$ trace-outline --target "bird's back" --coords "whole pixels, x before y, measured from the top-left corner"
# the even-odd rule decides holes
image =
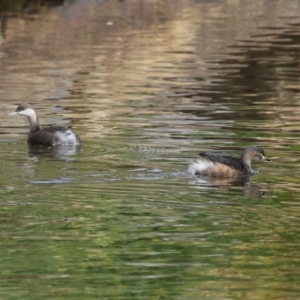
[[[234,156],[221,154],[210,152],[200,153],[200,158],[193,162],[189,168],[189,171],[194,174],[221,178],[226,177],[233,177],[242,175],[248,173],[243,163],[240,158]]]

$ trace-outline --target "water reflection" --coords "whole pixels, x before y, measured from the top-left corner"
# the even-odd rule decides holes
[[[198,175],[196,180],[190,182],[198,188],[205,189],[219,189],[221,190],[228,189],[231,187],[240,187],[243,195],[249,198],[259,198],[264,195],[265,191],[260,185],[251,182],[252,176],[241,176],[237,178],[215,178],[206,176]]]
[[[169,1],[76,1],[66,1],[64,6],[43,9],[32,14],[21,13],[7,18],[3,31],[0,61],[0,109],[8,113],[8,105],[30,101],[38,110],[44,124],[72,125],[83,139],[82,149],[28,148],[26,144],[7,143],[24,137],[29,125],[4,116],[0,120],[1,146],[1,212],[0,216],[2,267],[0,296],[7,300],[12,294],[16,298],[64,298],[147,299],[205,299],[254,299],[263,298],[298,299],[300,294],[298,281],[299,233],[299,141],[298,48],[300,6],[297,0],[259,1]],[[190,158],[200,151],[235,151],[246,146],[260,144],[269,155],[278,157],[275,163],[260,165],[261,175],[226,182],[203,182],[185,172]]]
[[[29,158],[34,158],[38,160],[39,159],[45,157],[54,157],[58,158],[62,160],[71,161],[75,159],[74,155],[79,153],[80,151],[81,146],[79,145],[56,145],[50,146],[36,145],[28,144],[28,152]]]
[[[61,5],[66,1],[62,0],[49,0],[45,1],[35,0],[25,1],[20,1],[16,0],[18,1],[5,1],[0,3],[0,14],[4,15],[6,13],[10,13],[15,12],[13,13],[21,12],[25,12],[29,14],[35,13],[39,11],[44,7],[60,6]]]

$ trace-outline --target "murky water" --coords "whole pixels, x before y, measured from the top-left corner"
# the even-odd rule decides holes
[[[300,147],[299,139],[300,81],[300,5],[297,0],[256,1],[84,1],[77,0],[51,7],[27,7],[23,10],[3,11],[2,32],[0,49],[1,169],[0,251],[1,255],[0,297],[4,299],[193,299],[300,299],[299,251],[300,247],[299,215]],[[200,151],[213,150],[239,155],[244,147],[259,144],[272,159],[273,163],[255,163],[253,167],[261,173],[243,182],[219,180],[205,182],[186,173],[187,167]],[[38,112],[42,125],[54,124],[72,126],[84,143],[78,152],[73,149],[30,147],[26,144],[27,119],[9,116],[19,103],[27,101],[34,105]]]

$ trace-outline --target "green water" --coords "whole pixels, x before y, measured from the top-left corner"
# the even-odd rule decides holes
[[[299,247],[299,116],[299,9],[297,1],[216,2],[186,1],[171,2],[113,1],[66,1],[64,5],[51,6],[11,13],[3,12],[0,70],[1,117],[0,124],[0,205],[0,299],[127,299],[298,299],[300,294]],[[261,173],[241,182],[226,180],[203,180],[187,173],[188,166],[200,151],[213,150],[239,155],[248,145],[261,145],[273,163],[254,162],[253,167]],[[6,115],[26,100],[36,107],[42,126],[53,124],[72,126],[84,142],[80,149],[29,148],[26,142],[28,128],[27,119]]]

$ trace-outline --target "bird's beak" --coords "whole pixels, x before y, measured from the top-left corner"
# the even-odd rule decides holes
[[[264,156],[262,156],[262,160],[264,160],[268,162],[269,162],[273,161],[271,159]]]
[[[17,115],[19,113],[17,112],[13,112],[11,113],[7,114],[9,115]]]

